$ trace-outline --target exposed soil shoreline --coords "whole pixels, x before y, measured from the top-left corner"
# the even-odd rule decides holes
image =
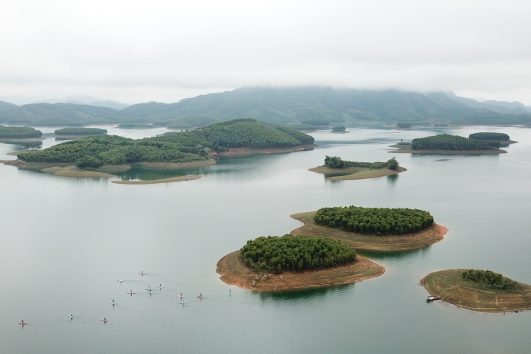
[[[332,180],[355,180],[364,179],[375,178],[393,175],[396,175],[407,170],[406,168],[400,167],[396,170],[386,169],[388,168],[375,169],[354,167],[348,168],[331,168],[324,166],[317,166],[319,167],[310,168],[309,171],[324,174],[327,179]]]
[[[531,310],[531,286],[526,284],[518,283],[518,288],[511,290],[505,290],[485,289],[478,286],[472,282],[464,280],[461,275],[467,269],[451,269],[433,272],[421,279],[421,283],[430,295],[439,297],[444,301],[454,305],[474,311],[485,312],[506,312]]]
[[[289,216],[301,222],[305,225],[291,231],[291,234],[313,236],[330,237],[334,239],[344,241],[351,245],[354,249],[362,251],[385,252],[400,252],[420,249],[426,247],[443,239],[448,230],[444,225],[435,224],[427,229],[416,233],[400,235],[387,235],[383,236],[377,235],[369,235],[346,231],[325,226],[317,225],[314,221],[315,211],[312,212],[298,213]]]
[[[113,180],[110,182],[115,184],[134,185],[139,185],[158,184],[176,182],[188,181],[192,180],[196,180],[202,177],[198,175],[185,175],[183,176],[179,176],[159,179],[151,180]]]
[[[234,157],[244,157],[258,155],[264,155],[284,153],[305,151],[312,150],[315,146],[312,144],[307,144],[305,145],[300,145],[292,147],[278,148],[266,148],[262,149],[244,148],[231,148],[226,151],[213,153],[212,156],[216,158],[221,157],[227,158]]]
[[[222,281],[230,285],[235,285],[247,289],[262,292],[290,291],[312,289],[345,285],[364,280],[377,277],[384,274],[386,268],[358,255],[356,261],[352,263],[324,269],[299,272],[284,272],[280,274],[261,274],[244,265],[239,258],[239,251],[235,251],[225,256],[218,261],[216,270]]]
[[[477,150],[440,150],[436,149],[430,150],[416,150],[412,149],[410,144],[400,144],[400,143],[389,146],[394,149],[387,151],[393,153],[407,153],[416,154],[439,155],[495,155],[500,154],[507,153],[507,151],[499,149]]]

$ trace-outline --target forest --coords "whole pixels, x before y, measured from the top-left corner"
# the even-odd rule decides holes
[[[70,136],[90,136],[107,134],[107,130],[106,129],[94,128],[73,127],[71,128],[63,128],[55,130],[55,135]]]
[[[488,132],[479,132],[477,133],[473,133],[469,135],[469,139],[481,140],[494,141],[508,141],[510,140],[510,136],[504,133]]]
[[[489,150],[498,149],[500,146],[499,142],[495,141],[481,141],[453,135],[443,134],[444,135],[439,135],[422,138],[413,139],[411,146],[413,150]]]
[[[39,138],[42,136],[42,132],[33,128],[29,127],[6,126],[0,125],[0,138],[24,139],[31,138]]]
[[[313,142],[313,137],[288,128],[277,128],[250,120],[235,120],[184,132],[167,133],[161,136],[136,140],[117,136],[110,136],[104,135],[87,137],[53,146],[44,150],[25,151],[16,155],[19,159],[27,162],[74,163],[81,168],[94,168],[106,164],[114,165],[138,162],[185,162],[206,159],[210,150],[222,151],[232,147],[251,147],[256,148],[294,146]]]
[[[481,286],[486,288],[498,290],[509,290],[513,289],[517,287],[518,283],[508,278],[504,277],[500,274],[489,270],[477,270],[471,269],[462,273],[462,279],[470,281],[477,283]]]
[[[337,207],[323,208],[318,210],[315,215],[314,220],[316,224],[364,234],[389,235],[405,234],[417,232],[425,229],[433,225],[434,220],[430,213],[419,209],[399,208],[368,208],[353,206]]]
[[[335,169],[349,168],[353,167],[374,169],[378,169],[387,168],[391,170],[397,170],[399,167],[399,165],[395,158],[390,159],[386,162],[363,162],[349,161],[343,160],[337,156],[330,156],[326,155],[324,162],[324,166]]]
[[[243,263],[247,266],[259,272],[266,272],[279,273],[285,271],[300,271],[314,269],[331,267],[349,262],[355,261],[356,255],[354,250],[338,241],[331,239],[301,236],[296,236],[290,234],[280,237],[276,236],[258,237],[257,239],[248,241],[240,250],[240,256]]]

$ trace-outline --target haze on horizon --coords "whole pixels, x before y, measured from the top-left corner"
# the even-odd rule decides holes
[[[137,1],[22,0],[3,4],[0,19],[0,100],[22,103],[88,96],[128,103],[151,101],[175,102],[183,98],[245,86],[300,86],[313,85],[375,89],[392,88],[419,91],[451,91],[476,99],[517,100],[531,106],[531,1],[425,1],[417,0],[395,1],[387,0],[365,1],[270,1],[266,2],[197,0],[193,2],[156,0]]]

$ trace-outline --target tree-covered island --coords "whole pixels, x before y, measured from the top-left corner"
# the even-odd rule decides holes
[[[248,241],[239,251],[233,252],[224,257],[218,262],[217,271],[224,282],[259,291],[282,291],[324,287],[342,285],[378,276],[384,273],[384,268],[360,256],[349,246],[341,242],[327,238],[289,235],[261,237]]]
[[[94,173],[110,174],[128,169],[134,164],[140,164],[146,168],[172,168],[205,166],[214,163],[214,158],[250,154],[296,151],[311,148],[314,140],[311,136],[289,128],[272,126],[249,119],[238,119],[183,132],[171,132],[160,136],[135,140],[118,136],[103,135],[86,137],[56,145],[43,150],[32,150],[19,153],[17,161],[6,163],[25,168],[69,176],[98,176]]]
[[[429,212],[417,209],[399,208],[368,208],[353,206],[341,207],[322,208],[315,212],[298,213],[290,216],[295,219],[301,221],[304,225],[291,232],[295,234],[327,237],[349,243],[356,250],[387,252],[408,251],[423,248],[441,240],[447,231],[446,227],[434,223],[434,219]]]
[[[42,136],[42,132],[31,127],[9,126],[0,125],[0,139],[6,139],[4,140],[13,139],[40,139]]]
[[[68,127],[66,128],[61,128],[54,131],[57,140],[66,140],[77,139],[81,137],[96,136],[108,134],[106,129],[97,128],[75,127]]]
[[[505,153],[506,151],[499,149],[501,145],[499,141],[490,140],[472,139],[454,135],[443,134],[439,135],[413,139],[410,144],[399,144],[392,146],[398,149],[391,152],[405,152],[417,154],[435,154],[458,155],[471,155],[494,154]]]
[[[405,168],[401,167],[395,157],[385,162],[362,162],[342,160],[339,156],[325,156],[324,165],[309,169],[310,171],[318,173],[324,174],[326,179],[337,180],[351,180],[373,178],[394,175],[407,170]]]
[[[506,147],[513,143],[517,143],[516,142],[511,140],[509,135],[504,133],[492,132],[476,132],[478,133],[473,133],[469,135],[469,139],[481,141],[493,142],[497,142],[502,147]]]
[[[464,269],[450,269],[433,272],[422,278],[421,283],[432,296],[440,297],[444,301],[465,308],[476,311],[485,312],[503,312],[528,310],[531,309],[531,286],[526,284],[520,283],[510,279],[498,273],[488,270]]]

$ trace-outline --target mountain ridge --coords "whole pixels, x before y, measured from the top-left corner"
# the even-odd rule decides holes
[[[531,108],[517,102],[489,101],[482,102],[469,98],[458,96],[450,92],[432,92],[424,93],[394,89],[378,90],[336,89],[329,87],[248,87],[217,93],[212,93],[184,99],[174,103],[149,102],[136,104],[120,109],[85,104],[63,103],[35,103],[18,106],[0,100],[0,122],[11,124],[40,125],[81,125],[130,122],[149,123],[177,128],[189,128],[239,118],[249,118],[268,123],[301,127],[314,127],[334,125],[344,125],[351,126],[362,125],[393,126],[399,123],[426,124],[531,124]]]

